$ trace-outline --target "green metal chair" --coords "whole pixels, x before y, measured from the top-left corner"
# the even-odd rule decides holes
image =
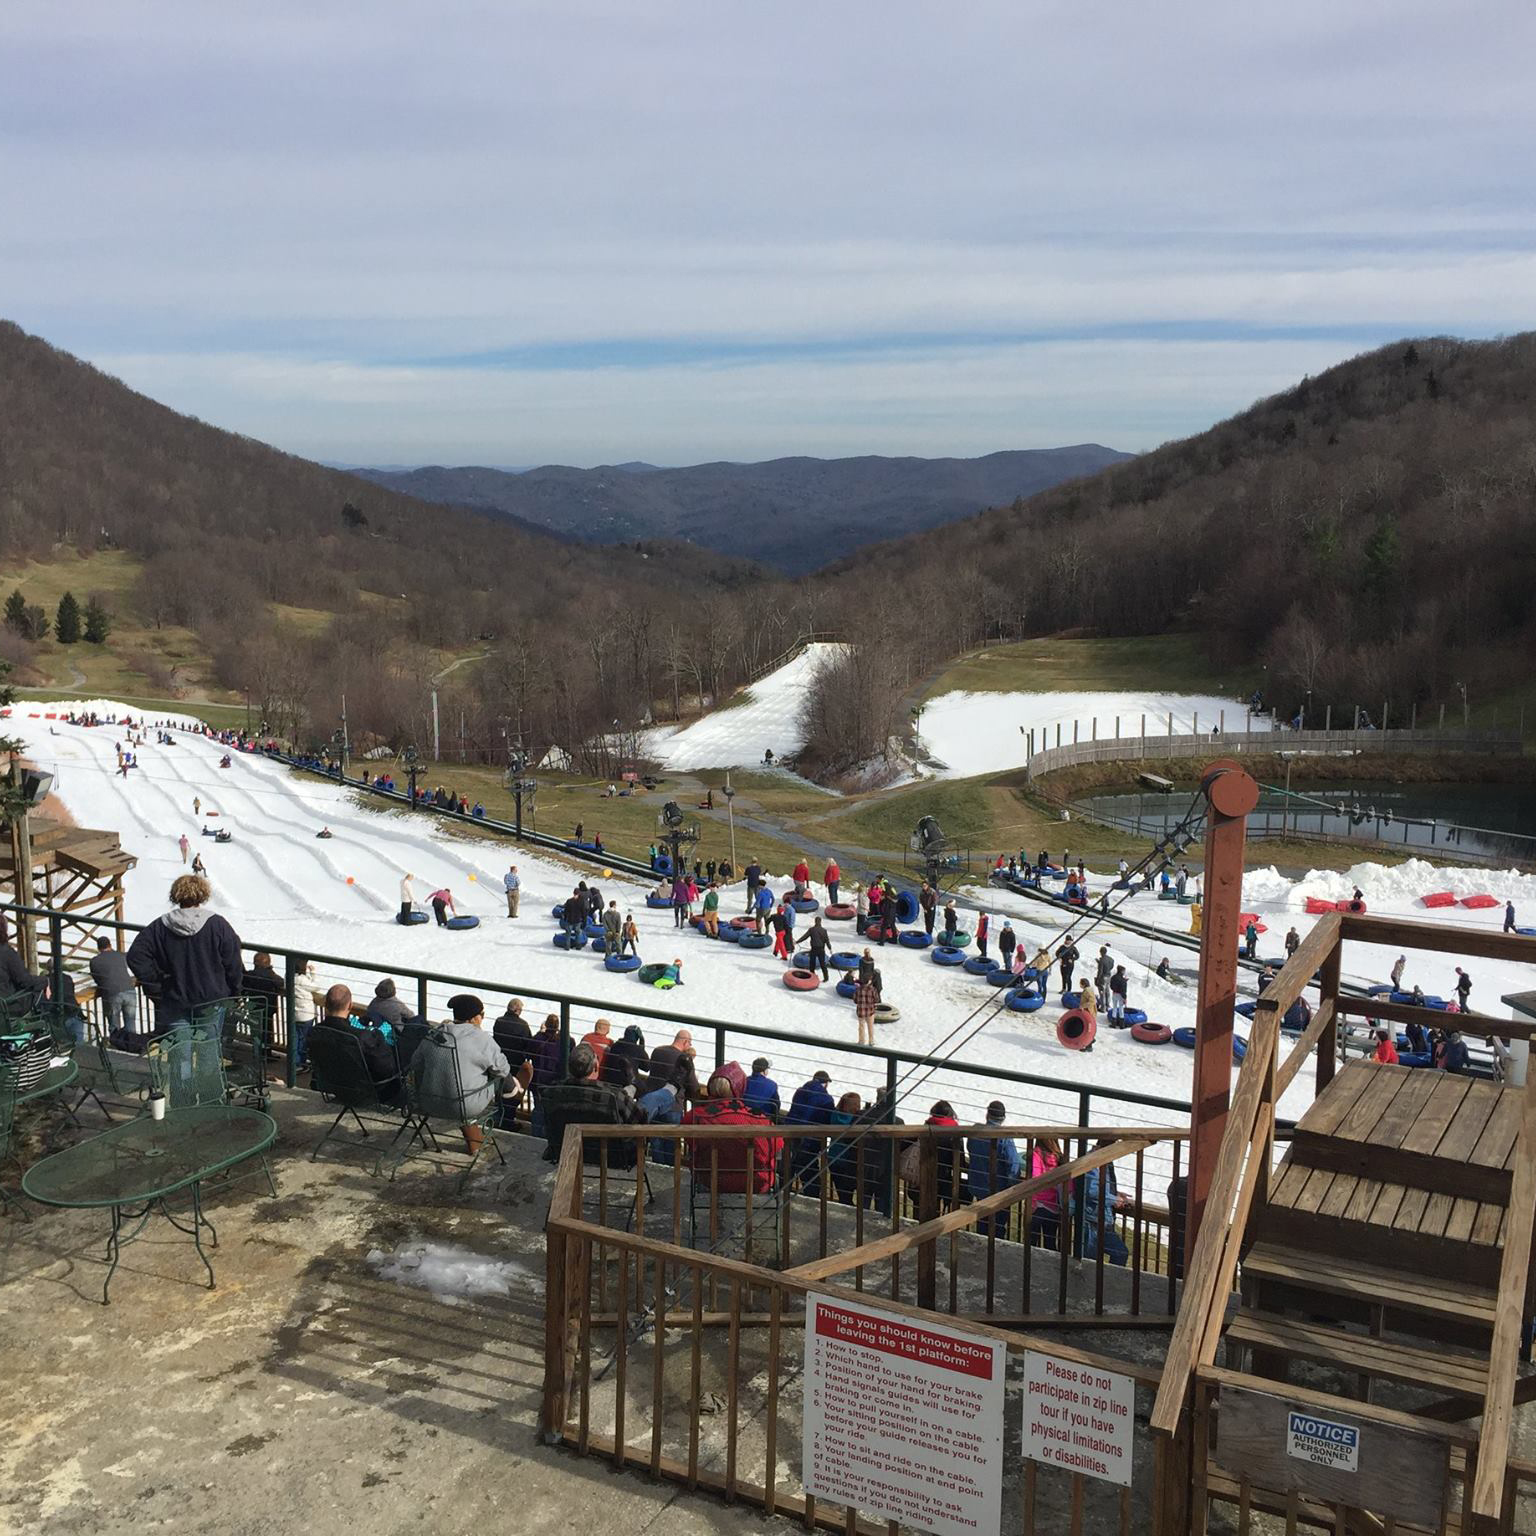
[[[442,1029],[429,1030],[414,1053],[406,1079],[407,1103],[404,1123],[374,1169],[381,1174],[385,1159],[389,1159],[391,1181],[413,1146],[430,1142],[435,1153],[444,1151],[433,1130],[432,1121],[442,1121],[456,1132],[475,1126],[481,1131],[458,1184],[460,1191],[465,1187],[487,1144],[491,1145],[503,1166],[507,1162],[493,1131],[498,1105],[494,1093],[486,1107],[475,1116],[465,1114],[465,1095],[455,1039]],[[444,1086],[435,1089],[429,1080],[438,1076]]]
[[[222,1033],[224,1055],[227,1062],[226,1083],[231,1101],[266,1111],[269,1101],[266,1059],[272,1033],[268,999],[259,995],[243,995],[214,1001],[195,1010],[192,1016],[193,1027],[206,1026],[213,1019],[221,1021],[217,1033]]]
[[[0,1164],[7,1162],[13,1163],[19,1168],[20,1164],[14,1153],[12,1138],[17,1100],[17,1072],[12,1062],[0,1060]],[[0,1205],[15,1210],[30,1222],[32,1216],[23,1203],[15,1198],[4,1186],[0,1184]]]
[[[37,1003],[33,1019],[40,1031],[45,1030],[51,1042],[53,1058],[67,1058],[75,1067],[75,1075],[60,1086],[74,1086],[80,1091],[73,1104],[65,1103],[66,1112],[79,1125],[78,1111],[88,1100],[94,1101],[108,1122],[114,1119],[96,1089],[101,1085],[89,1050],[81,1053],[79,1040],[87,1034],[85,1015],[78,1005],[54,1001]],[[96,1058],[105,1064],[105,1075],[114,1093],[118,1089],[102,1042],[99,1036]],[[78,1026],[79,1034],[70,1027],[72,1023]]]

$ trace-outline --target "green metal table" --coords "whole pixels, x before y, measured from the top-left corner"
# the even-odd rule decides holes
[[[140,1235],[157,1209],[178,1230],[190,1236],[214,1286],[214,1271],[202,1244],[201,1232],[206,1227],[216,1248],[217,1232],[202,1210],[202,1180],[265,1152],[275,1139],[277,1128],[272,1116],[255,1109],[221,1103],[174,1110],[158,1121],[146,1114],[37,1162],[23,1174],[22,1189],[33,1201],[58,1207],[110,1209],[112,1226],[107,1246],[108,1269],[103,1288],[103,1304],[109,1304],[109,1286],[123,1247]],[[191,1225],[179,1219],[166,1204],[170,1195],[190,1191]]]

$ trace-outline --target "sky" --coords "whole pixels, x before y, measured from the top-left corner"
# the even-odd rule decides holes
[[[399,3],[74,0],[0,8],[0,313],[176,408],[307,456],[351,464],[686,462],[798,454],[966,454],[1090,441],[1134,451],[1190,433],[1345,357],[1408,334],[1502,335],[1536,324],[1535,9],[1518,0],[1304,0],[1133,5],[1064,0],[912,4],[902,0]]]

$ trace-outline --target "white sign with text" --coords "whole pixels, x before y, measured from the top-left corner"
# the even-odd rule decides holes
[[[1135,1386],[1131,1377],[1036,1352],[1025,1353],[1025,1374],[1022,1439],[1026,1458],[1128,1487],[1132,1481]]]

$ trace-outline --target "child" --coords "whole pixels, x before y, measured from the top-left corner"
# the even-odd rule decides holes
[[[626,913],[622,930],[620,952],[621,956],[628,953],[633,953],[638,959],[638,929],[632,913]]]

